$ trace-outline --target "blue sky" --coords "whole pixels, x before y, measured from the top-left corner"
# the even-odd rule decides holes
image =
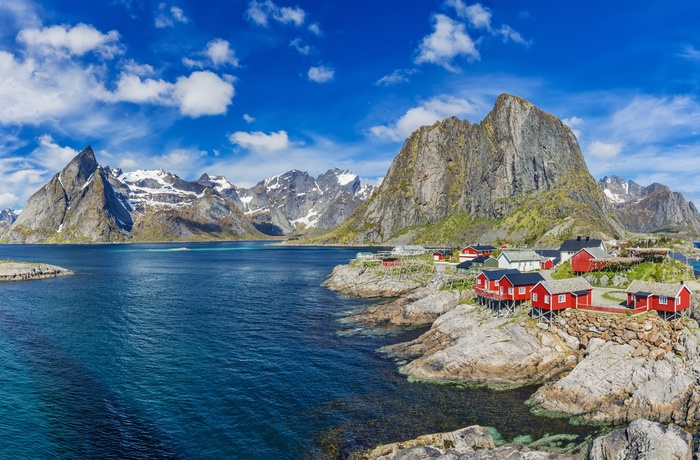
[[[410,2],[391,0],[345,2],[270,0],[237,1],[57,0],[0,0],[0,207],[22,208],[27,198],[89,143],[102,164],[127,170],[163,168],[191,180],[203,173],[223,174],[236,185],[249,186],[262,179],[295,168],[317,175],[333,167],[348,168],[371,181],[380,181],[407,136],[419,126],[453,115],[477,123],[490,111],[498,93],[513,93],[560,117],[576,132],[593,177],[616,174],[644,185],[660,181],[700,202],[700,29],[700,4],[687,0],[672,2],[554,2],[431,0]]]

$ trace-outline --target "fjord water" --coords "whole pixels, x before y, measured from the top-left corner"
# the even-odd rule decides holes
[[[432,432],[450,430],[476,423],[496,427],[507,439],[527,433],[537,437],[547,433],[588,431],[568,426],[565,421],[533,417],[523,403],[533,388],[504,392],[407,382],[392,363],[376,352],[379,347],[408,337],[361,334],[338,319],[370,302],[339,296],[320,285],[336,264],[347,263],[358,249],[279,247],[257,242],[187,244],[188,251],[173,250],[184,245],[0,246],[0,258],[53,263],[76,271],[72,277],[0,284],[0,458],[182,458],[187,459],[344,457],[353,450]]]

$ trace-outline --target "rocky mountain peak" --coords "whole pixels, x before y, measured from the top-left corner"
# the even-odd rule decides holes
[[[69,195],[74,190],[83,187],[93,175],[99,166],[91,147],[88,146],[76,156],[69,163],[58,175],[60,182]]]
[[[521,98],[503,93],[495,101],[493,109],[478,125],[452,117],[428,126],[423,126],[410,135],[394,160],[380,187],[366,204],[328,240],[338,237],[339,241],[359,243],[385,243],[400,233],[408,239],[421,230],[405,233],[406,228],[424,228],[440,224],[446,219],[460,215],[463,221],[482,221],[481,227],[487,228],[517,212],[524,214],[528,212],[523,206],[526,199],[537,201],[545,216],[527,216],[526,223],[506,223],[501,238],[511,235],[513,241],[530,241],[543,235],[545,225],[533,223],[544,218],[553,222],[567,221],[567,225],[559,227],[560,231],[569,231],[568,225],[576,225],[570,217],[584,209],[591,209],[596,225],[614,233],[621,228],[605,216],[609,213],[606,202],[589,173],[579,146],[572,130],[557,118]],[[525,224],[533,228],[516,231],[508,226],[521,227]],[[461,232],[455,228],[450,232]]]

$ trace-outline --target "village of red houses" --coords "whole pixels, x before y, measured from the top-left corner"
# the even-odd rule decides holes
[[[608,302],[601,302],[601,296],[594,296],[594,288],[582,275],[598,270],[621,271],[643,261],[664,261],[670,250],[657,248],[629,248],[624,258],[615,250],[608,251],[604,241],[587,237],[578,237],[563,242],[559,250],[510,249],[478,244],[466,246],[459,251],[459,264],[454,264],[456,271],[476,273],[473,289],[475,300],[479,303],[500,311],[514,311],[515,307],[526,302],[531,305],[531,314],[540,319],[551,319],[556,313],[569,308],[609,313],[633,315],[655,309],[663,317],[669,319],[681,317],[690,307],[692,292],[684,282],[667,283],[633,280],[626,289],[626,301],[618,302],[613,305]],[[445,264],[451,253],[443,250],[428,251],[421,246],[398,246],[390,252],[378,254],[384,268],[400,267],[404,261],[413,256],[432,253],[432,259],[437,264]],[[568,261],[575,278],[551,279],[551,270]],[[378,258],[376,253],[358,253],[357,259]]]

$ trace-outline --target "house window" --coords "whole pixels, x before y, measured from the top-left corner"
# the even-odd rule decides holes
[[[537,301],[537,293],[533,293],[532,296],[532,301],[535,302]]]
[[[499,281],[495,281],[495,286],[498,287],[499,285]]]
[[[550,297],[549,295],[545,295],[544,298],[544,302],[545,304],[549,304],[550,302]]]
[[[513,288],[511,287],[508,288],[508,293],[509,295],[513,295]]]
[[[560,294],[558,297],[558,302],[560,303],[564,303],[566,300],[566,295],[564,294]]]
[[[667,303],[667,297],[665,296],[660,296],[659,299],[659,303],[662,305],[666,305]]]
[[[519,294],[521,294],[521,295],[526,293],[526,288],[524,287],[519,287]]]
[[[678,298],[677,296],[675,300],[676,304],[676,305],[680,305],[681,301],[681,297],[679,295]]]
[[[480,286],[483,285],[483,279],[479,279],[478,282],[478,283]]]
[[[504,290],[502,286],[499,288],[500,295],[501,294],[505,293],[504,292]]]

